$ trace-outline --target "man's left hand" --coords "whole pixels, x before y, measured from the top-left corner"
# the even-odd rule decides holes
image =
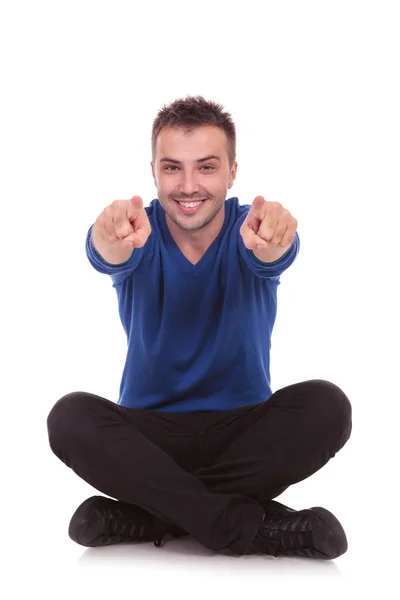
[[[291,245],[294,240],[298,222],[279,202],[266,202],[262,196],[257,196],[254,200],[245,220],[240,229],[244,244],[249,250],[266,249],[277,246],[286,247]]]

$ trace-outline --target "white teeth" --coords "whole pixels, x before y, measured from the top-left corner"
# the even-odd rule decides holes
[[[196,203],[190,202],[179,202],[182,206],[190,208],[190,207],[194,207],[199,205],[203,202],[201,201],[199,202],[194,202]]]

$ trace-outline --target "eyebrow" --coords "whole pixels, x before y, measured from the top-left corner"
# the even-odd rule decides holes
[[[209,155],[203,158],[199,159],[198,159],[194,162],[199,163],[212,159],[216,159],[220,162],[220,158],[216,155]],[[160,161],[160,163],[165,162],[169,162],[177,164],[181,164],[181,161],[179,161],[175,159],[167,157],[163,157]]]

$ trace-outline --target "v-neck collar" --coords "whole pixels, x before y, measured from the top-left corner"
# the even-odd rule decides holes
[[[172,236],[166,221],[166,213],[157,198],[157,203],[159,210],[159,221],[162,234],[167,251],[170,253],[182,271],[186,272],[195,278],[203,271],[214,257],[220,242],[226,230],[228,223],[231,210],[231,205],[228,200],[225,201],[224,208],[224,222],[220,232],[199,261],[195,264],[191,263],[182,252]]]

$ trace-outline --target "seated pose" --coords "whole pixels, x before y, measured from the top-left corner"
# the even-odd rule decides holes
[[[292,485],[309,477],[333,458],[349,439],[352,427],[351,403],[343,391],[331,381],[316,379],[295,383],[272,393],[270,378],[271,336],[277,312],[277,293],[281,274],[292,265],[301,247],[296,220],[280,203],[257,196],[249,204],[240,204],[237,197],[225,198],[237,175],[235,123],[221,105],[198,96],[187,96],[161,108],[152,126],[152,174],[158,195],[147,208],[139,195],[129,200],[114,200],[97,218],[86,233],[86,256],[94,269],[109,276],[117,295],[119,314],[127,339],[127,353],[117,402],[83,391],[70,392],[56,401],[47,420],[50,447],[57,457],[103,495],[89,497],[77,508],[70,521],[69,536],[83,546],[152,541],[162,547],[165,537],[192,536],[213,552],[228,550],[238,555],[255,554],[335,559],[347,551],[347,537],[338,519],[324,507],[295,510],[273,500]]]

